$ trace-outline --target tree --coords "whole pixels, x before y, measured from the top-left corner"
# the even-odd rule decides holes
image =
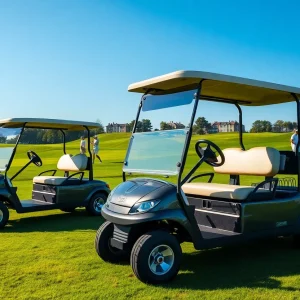
[[[270,121],[263,121],[263,127],[265,132],[271,132],[272,130],[272,125]]]
[[[143,120],[142,121],[138,121],[137,125],[136,132],[143,132],[144,130],[143,131],[144,126],[142,122]],[[128,130],[130,133],[133,129],[135,122],[135,120],[132,120],[129,124],[128,122],[126,126]],[[150,124],[151,128],[152,128],[151,122],[149,120]],[[148,130],[151,131],[151,130],[152,129]]]
[[[17,135],[14,137],[6,140],[7,145],[8,144],[15,144],[17,141],[19,137],[19,135]]]
[[[211,124],[203,117],[199,117],[195,122],[195,126],[194,124],[193,129],[194,133],[199,134],[204,134],[208,130],[211,128]]]
[[[95,135],[104,133],[104,127],[101,121],[99,120],[101,119],[97,119],[96,122],[97,124],[98,122],[100,126],[98,126],[100,127],[92,130],[91,131],[91,136],[95,136]]]
[[[284,123],[286,123],[282,120],[278,120],[274,123],[273,127],[275,132],[283,132],[284,127]]]
[[[144,132],[148,132],[152,130],[152,125],[150,120],[148,119],[142,119],[142,131]]]
[[[298,128],[298,126],[297,122],[292,122],[292,129]]]
[[[254,133],[263,132],[271,132],[272,130],[272,126],[271,122],[264,120],[256,120],[252,125],[252,129],[251,127],[250,132]]]
[[[126,132],[131,132],[133,128],[134,122],[134,120],[132,121],[131,122],[126,124]]]
[[[171,130],[172,128],[169,124],[163,121],[160,123],[160,130]]]
[[[148,132],[152,130],[152,125],[150,120],[148,119],[143,119],[140,121],[138,121],[137,125],[136,132]],[[126,124],[126,130],[129,132],[131,132],[133,129],[135,122],[135,120],[130,121],[132,122]]]

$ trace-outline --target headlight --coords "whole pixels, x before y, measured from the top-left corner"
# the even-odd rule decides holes
[[[129,213],[130,214],[134,214],[147,212],[148,211],[155,207],[160,201],[161,200],[152,200],[148,201],[142,202],[137,202],[131,209]]]
[[[112,198],[113,194],[115,190],[116,189],[113,189],[108,196],[107,201],[106,199],[106,203],[110,202]]]

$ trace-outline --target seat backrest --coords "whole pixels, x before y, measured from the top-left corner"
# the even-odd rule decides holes
[[[276,175],[278,173],[280,165],[280,155],[279,151],[273,148],[269,147],[256,147],[248,150],[242,150],[238,148],[232,148],[224,149],[223,152],[225,157],[225,161],[223,165],[219,167],[214,167],[214,171],[219,174],[242,175],[250,175],[271,177]]]
[[[73,171],[77,172],[86,170],[87,166],[88,160],[87,156],[84,154],[79,154],[72,156],[69,154],[64,154],[59,160],[57,164],[57,168],[58,170],[67,171]]]

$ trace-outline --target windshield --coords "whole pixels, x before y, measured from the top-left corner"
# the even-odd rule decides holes
[[[188,133],[190,119],[192,112],[194,101],[195,90],[191,91],[165,95],[148,95],[144,97],[143,102],[142,109],[138,123],[136,132],[132,135],[128,149],[123,170],[124,172],[148,174],[169,175],[176,175],[179,173],[182,154]],[[171,118],[177,121],[169,121]]]
[[[8,163],[18,138],[21,131],[21,128],[2,128],[1,126],[0,131],[0,172],[4,172],[6,170],[7,166]]]

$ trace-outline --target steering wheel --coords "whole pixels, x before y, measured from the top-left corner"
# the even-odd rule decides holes
[[[41,167],[42,165],[42,161],[40,157],[33,151],[29,150],[28,152],[27,150],[27,155],[30,161],[36,165],[37,167]]]
[[[218,167],[224,164],[225,160],[225,157],[222,151],[217,145],[212,142],[208,140],[198,140],[195,145],[195,149],[200,159],[202,159],[209,165],[214,167]],[[220,162],[217,158],[216,153],[220,155],[221,160]]]

